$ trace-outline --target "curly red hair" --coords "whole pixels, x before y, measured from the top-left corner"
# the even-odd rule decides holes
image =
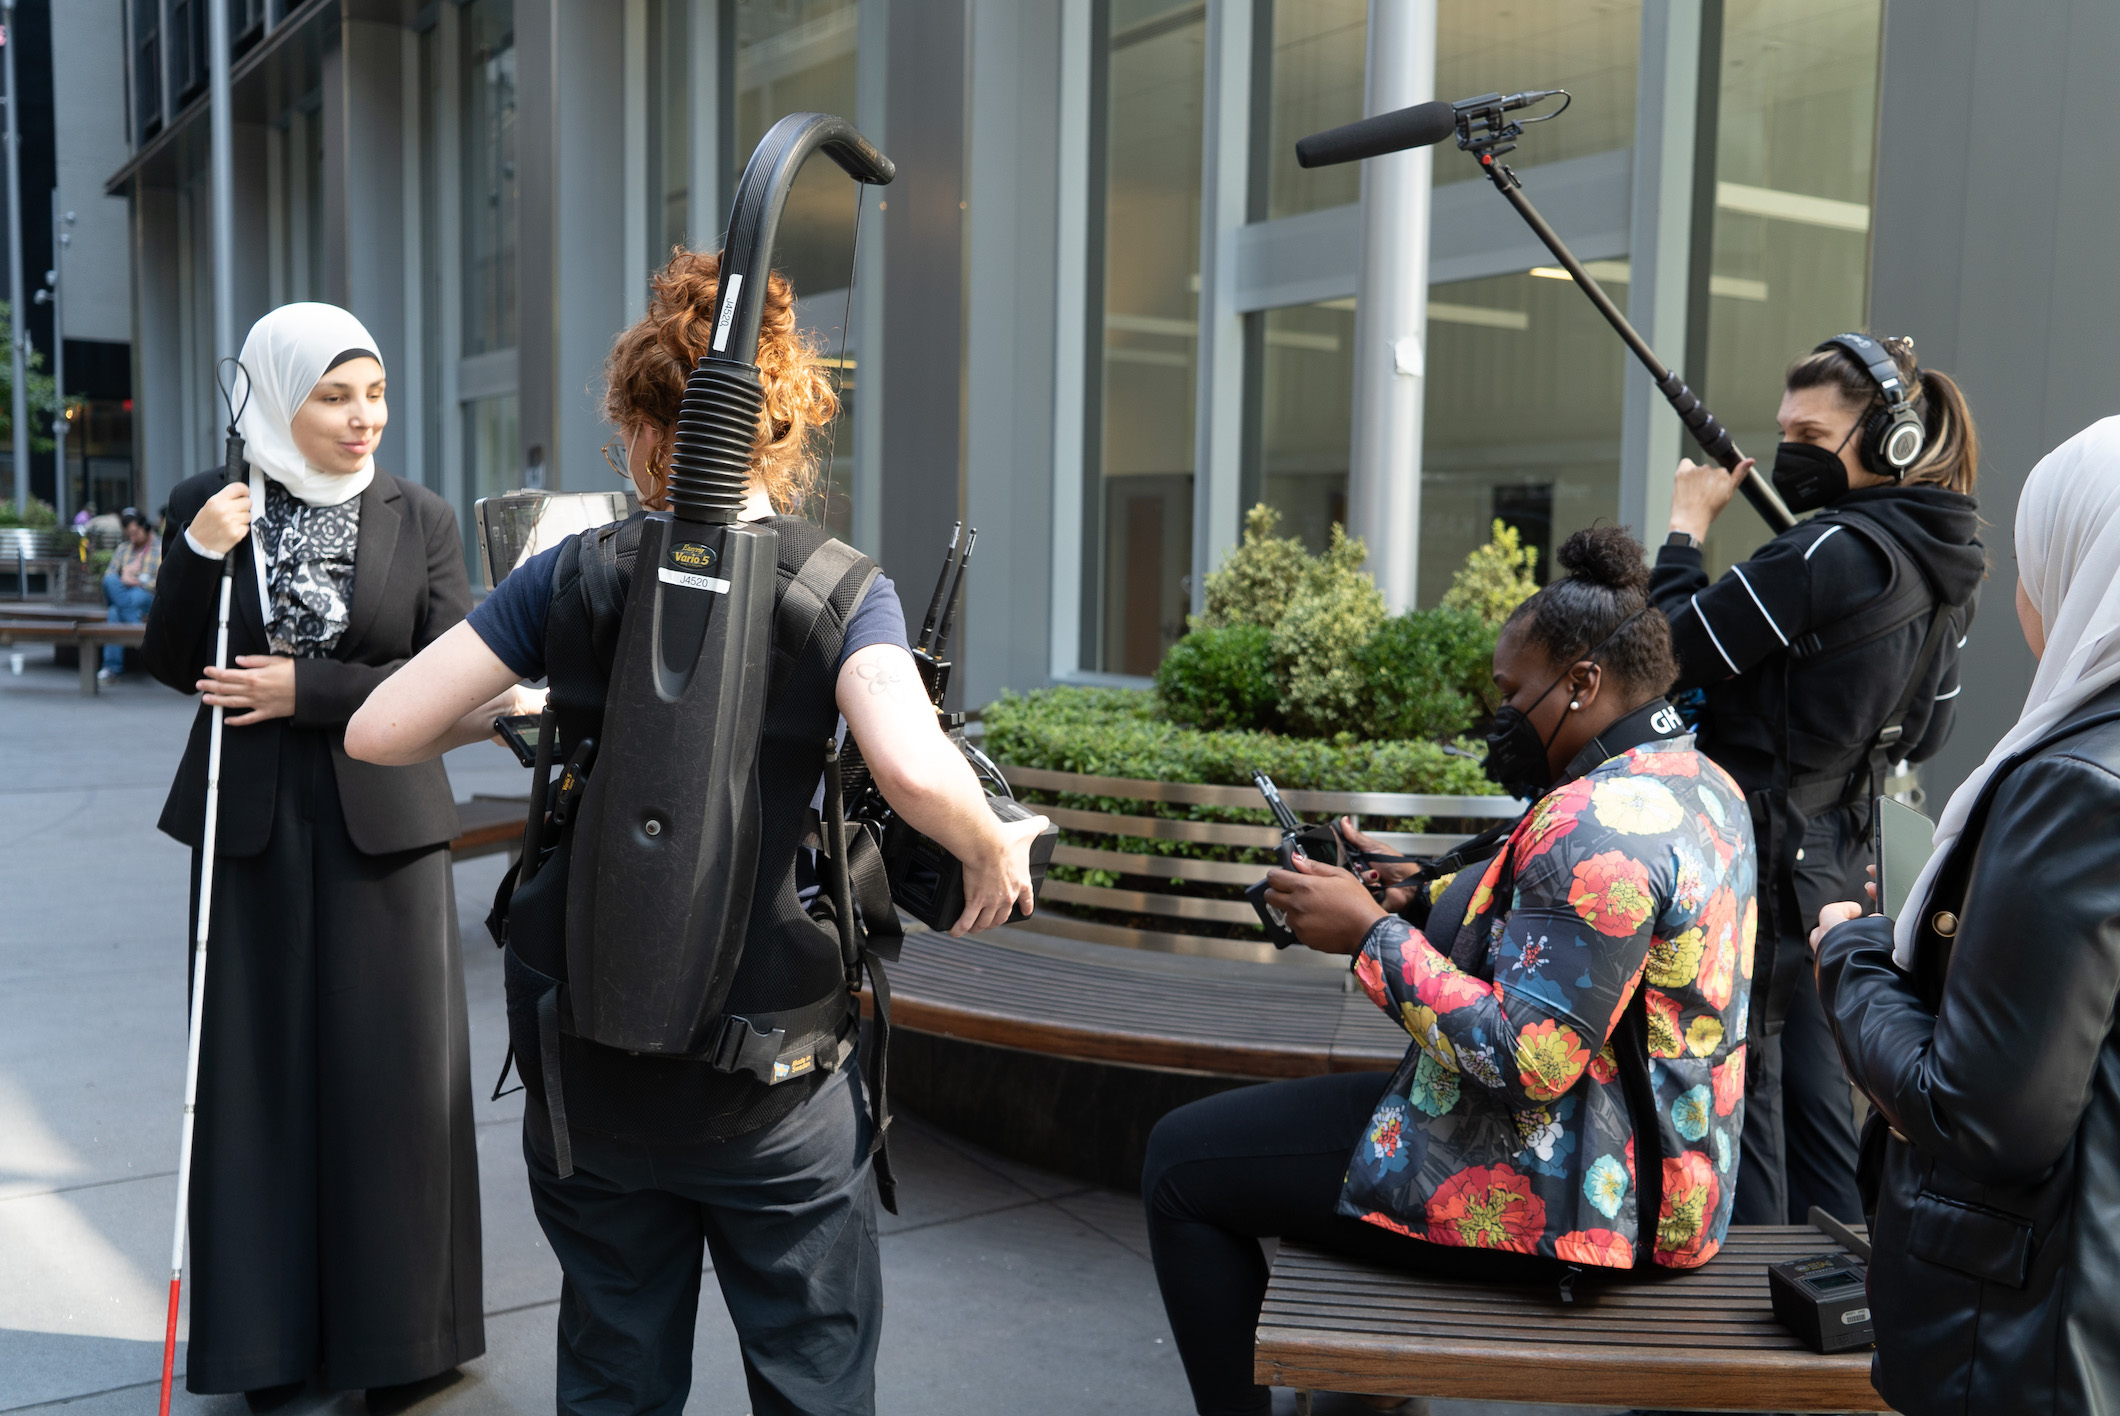
[[[713,304],[718,286],[719,254],[676,249],[667,265],[653,277],[648,313],[616,339],[606,362],[603,415],[631,438],[645,426],[656,429],[664,450],[649,463],[654,492],[642,499],[653,509],[666,507],[667,455],[689,373],[711,348]],[[753,471],[779,512],[799,514],[817,479],[812,442],[837,417],[840,402],[815,345],[797,328],[794,289],[777,270],[768,276],[755,358],[765,397],[753,449]]]

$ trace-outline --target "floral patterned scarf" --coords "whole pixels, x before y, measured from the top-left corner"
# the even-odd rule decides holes
[[[358,496],[336,505],[311,505],[295,497],[277,481],[267,479],[260,546],[265,551],[265,583],[270,603],[266,627],[271,653],[298,658],[318,658],[330,656],[349,623],[361,500]]]

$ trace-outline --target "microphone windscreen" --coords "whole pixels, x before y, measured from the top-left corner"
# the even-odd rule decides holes
[[[1432,101],[1357,121],[1309,136],[1296,142],[1297,164],[1305,169],[1333,165],[1433,144],[1453,135],[1456,129],[1453,105],[1445,101]]]

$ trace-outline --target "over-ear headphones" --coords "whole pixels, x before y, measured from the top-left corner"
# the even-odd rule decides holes
[[[1865,370],[1876,385],[1883,406],[1863,414],[1857,452],[1862,466],[1874,474],[1902,481],[1908,471],[1920,458],[1927,445],[1926,425],[1912,401],[1919,396],[1919,387],[1907,388],[1894,360],[1881,343],[1861,333],[1852,332],[1836,335],[1816,347],[1815,353],[1837,347],[1852,356]]]

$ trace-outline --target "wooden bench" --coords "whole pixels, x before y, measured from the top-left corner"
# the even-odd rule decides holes
[[[1344,967],[1336,971],[1269,969],[1217,959],[1122,949],[1032,933],[1020,924],[961,939],[915,927],[908,933],[899,963],[890,968],[894,1026],[970,1042],[1079,1060],[1261,1080],[1394,1068],[1405,1052],[1408,1038],[1352,982]]]
[[[1575,1285],[1573,1303],[1563,1304],[1558,1289],[1460,1283],[1362,1264],[1295,1244],[1281,1245],[1255,1335],[1255,1381],[1297,1389],[1503,1402],[1556,1402],[1651,1409],[1833,1412],[1890,1410],[1869,1383],[1871,1352],[1816,1355],[1773,1319],[1765,1270],[1769,1264],[1843,1249],[1814,1227],[1732,1227],[1721,1252],[1704,1267],[1642,1281]]]
[[[453,860],[464,860],[492,854],[517,852],[522,842],[529,797],[499,796],[475,794],[469,801],[457,803],[461,832],[449,843]]]
[[[97,676],[101,656],[97,651],[109,644],[138,648],[144,641],[145,624],[112,624],[103,622],[101,615],[85,605],[77,616],[62,617],[50,615],[0,618],[0,646],[32,641],[76,645],[79,650],[80,694],[93,697],[100,691]]]

